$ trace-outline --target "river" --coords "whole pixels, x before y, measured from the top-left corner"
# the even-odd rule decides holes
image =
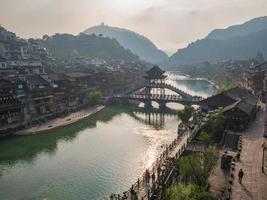
[[[170,143],[176,136],[177,126],[179,121],[175,115],[167,115],[145,114],[132,108],[108,107],[96,114],[75,124],[62,128],[35,135],[6,138],[0,141],[0,198],[5,200],[30,199],[64,200],[73,199],[82,200],[107,199],[111,192],[121,192],[127,190],[137,179],[142,174],[146,168],[150,167],[162,150],[163,146]],[[200,95],[206,97],[213,94],[213,86],[205,80],[179,80],[169,79],[168,82],[189,93],[195,95]],[[182,106],[170,105],[170,107],[182,108]],[[173,78],[173,73],[168,76]],[[182,76],[174,75],[181,78]]]

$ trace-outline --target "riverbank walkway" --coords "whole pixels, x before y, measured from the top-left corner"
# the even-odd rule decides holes
[[[27,129],[22,130],[14,134],[19,135],[27,135],[34,134],[45,131],[51,130],[56,128],[63,127],[69,125],[96,113],[105,108],[105,106],[94,106],[96,107],[86,108],[88,109],[83,109],[79,111],[71,113],[64,117],[54,119],[47,122],[39,126],[38,125]]]
[[[256,119],[249,127],[246,131],[242,133],[242,146],[241,157],[240,162],[237,162],[236,167],[234,183],[232,190],[232,200],[267,200],[267,168],[263,174],[262,170],[263,152],[262,144],[265,142],[267,145],[267,140],[262,137],[263,133],[264,121],[264,113],[263,108],[258,114]],[[244,172],[244,176],[241,185],[238,181],[238,171],[242,168]],[[265,156],[265,164],[267,161],[267,157]],[[265,155],[267,154],[265,151]]]

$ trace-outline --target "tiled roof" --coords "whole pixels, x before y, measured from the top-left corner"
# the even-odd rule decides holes
[[[234,103],[236,100],[231,98],[231,97],[228,96],[223,93],[219,93],[221,94],[217,94],[207,98],[207,99],[202,100],[201,104],[206,106],[215,108],[216,107],[225,107]]]
[[[241,111],[247,114],[248,115],[250,115],[254,108],[254,105],[252,105],[243,100],[238,100],[238,101],[224,108],[224,111],[228,111],[234,109],[234,108],[238,108]]]
[[[86,77],[90,75],[85,73],[79,72],[72,72],[70,73],[66,73],[65,75],[71,78],[77,78]]]
[[[27,82],[35,85],[46,84],[48,84],[48,82],[39,75],[28,75],[25,77]]]
[[[11,87],[13,86],[12,82],[3,78],[0,78],[0,88]]]
[[[5,58],[0,55],[0,62],[6,62],[8,60]]]
[[[57,81],[66,80],[65,76],[62,74],[56,73],[52,73],[48,75],[49,79],[53,81]]]
[[[243,100],[252,105],[256,105],[258,100],[258,98],[252,94],[247,90],[243,88],[238,87],[234,87],[236,88],[233,88],[224,92],[224,94],[225,94],[230,97],[236,100],[242,99]]]
[[[215,108],[216,107],[224,107],[225,112],[226,111],[231,110],[231,109],[236,107],[242,111],[248,114],[250,114],[253,109],[256,105],[258,101],[257,97],[249,93],[246,89],[238,87],[236,87],[216,95],[210,97],[202,101],[202,105],[204,105]]]
[[[164,78],[167,76],[162,75],[166,72],[162,70],[157,66],[153,66],[153,67],[145,73],[147,74],[146,77],[149,78],[160,78],[158,79],[162,78]]]

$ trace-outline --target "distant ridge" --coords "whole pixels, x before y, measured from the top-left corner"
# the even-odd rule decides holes
[[[101,25],[92,27],[85,30],[84,33],[91,35],[92,34],[100,35],[100,34],[106,37],[113,38],[117,40],[123,47],[130,50],[135,54],[139,56],[142,59],[149,62],[154,63],[159,63],[167,60],[168,58],[167,54],[163,52],[163,51],[159,49],[147,38],[135,32],[126,29],[108,26],[102,23]]]
[[[215,62],[232,59],[234,60],[243,59],[249,59],[256,56],[257,52],[260,51],[266,59],[267,57],[267,16],[255,18],[244,23],[243,24],[231,26],[225,29],[217,29],[209,33],[207,37],[203,39],[198,40],[188,45],[186,48],[180,49],[174,54],[171,56],[167,65],[176,66],[186,64],[194,64],[207,61],[210,62]]]
[[[229,27],[225,29],[216,29],[209,33],[206,39],[222,39],[220,40],[228,39],[234,37],[247,35],[251,33],[253,33],[267,29],[267,16],[263,16],[265,17],[261,17],[255,18],[244,23],[239,25],[234,25]]]

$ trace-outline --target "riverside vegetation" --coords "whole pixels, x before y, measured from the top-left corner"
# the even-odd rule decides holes
[[[218,160],[219,156],[218,144],[222,138],[224,130],[224,122],[225,120],[223,116],[222,109],[220,108],[208,114],[202,121],[199,135],[197,136],[197,140],[205,144],[204,153],[194,154],[182,157],[178,162],[179,176],[179,183],[167,189],[166,195],[166,199],[171,200],[217,200],[208,192],[209,188],[208,178],[212,170],[216,164]],[[186,123],[191,118],[190,114],[192,107],[186,105],[183,110],[178,112],[178,116]]]

